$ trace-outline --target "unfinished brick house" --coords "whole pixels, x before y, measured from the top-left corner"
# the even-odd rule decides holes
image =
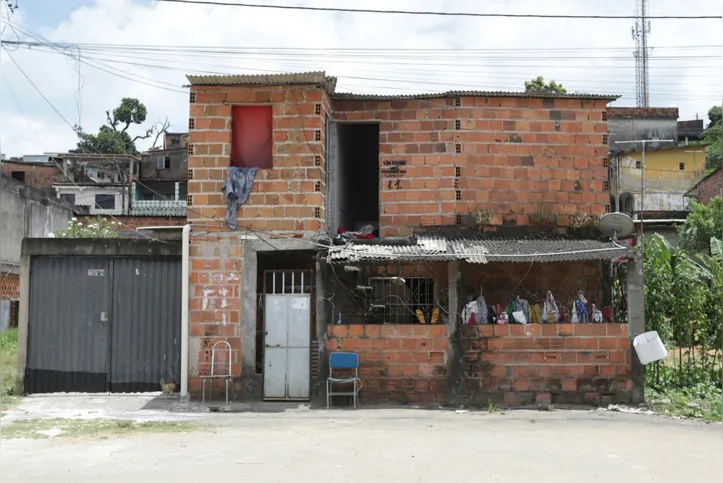
[[[606,323],[571,325],[571,308],[579,290],[600,308],[612,306],[611,260],[628,257],[628,250],[601,236],[595,225],[598,218],[609,210],[606,107],[615,96],[467,91],[405,96],[337,94],[336,79],[319,72],[287,75],[190,76],[188,221],[194,227],[191,235],[189,389],[200,393],[201,378],[210,371],[211,347],[221,339],[231,343],[235,397],[246,400],[323,400],[328,353],[337,349],[361,354],[362,401],[423,402],[598,403],[636,399],[640,389],[631,359],[630,336],[623,311],[605,312]],[[558,324],[468,325],[468,303],[484,295],[487,307],[507,308],[519,296],[541,306],[549,290],[555,295],[562,318]],[[229,167],[258,168],[248,198],[232,217],[237,229],[227,228],[227,201],[222,191]]]

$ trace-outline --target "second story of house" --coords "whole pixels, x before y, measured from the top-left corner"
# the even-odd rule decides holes
[[[186,144],[188,133],[165,133],[163,141],[163,145],[159,148],[152,149],[141,154],[139,180],[144,181],[171,180],[184,180],[187,178],[188,160],[188,155]]]
[[[667,144],[678,144],[678,121],[679,113],[678,108],[648,108],[626,107],[610,107],[607,112],[607,118],[609,133],[608,141],[611,150],[626,150],[635,146],[631,144],[616,144],[621,142],[647,140],[656,141],[662,141],[650,143],[651,148]],[[663,142],[669,139],[673,142]]]
[[[399,96],[336,93],[336,79],[320,73],[250,76],[189,76],[190,87],[188,220],[201,223],[206,218],[224,219],[227,203],[221,191],[229,166],[258,168],[249,197],[238,211],[238,226],[274,232],[333,232],[363,229],[381,237],[408,236],[414,229],[467,224],[482,213],[491,225],[526,225],[542,213],[555,215],[557,224],[564,229],[575,215],[601,215],[609,208],[607,104],[617,97],[600,95],[468,91]]]

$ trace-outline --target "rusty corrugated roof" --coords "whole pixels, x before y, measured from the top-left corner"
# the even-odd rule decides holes
[[[469,263],[508,262],[552,262],[615,259],[629,255],[629,249],[612,243],[593,239],[566,239],[562,238],[546,239],[502,239],[420,236],[409,239],[409,244],[369,244],[364,242],[352,241],[342,246],[331,246],[326,259],[331,263],[409,261],[461,261]]]

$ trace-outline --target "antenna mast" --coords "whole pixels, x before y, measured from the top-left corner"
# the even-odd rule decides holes
[[[649,107],[648,59],[648,43],[647,36],[650,32],[650,23],[646,18],[648,11],[648,4],[647,0],[636,0],[636,21],[635,25],[632,29],[632,36],[635,41],[636,49],[634,53],[636,73],[636,97],[637,107],[645,108]]]

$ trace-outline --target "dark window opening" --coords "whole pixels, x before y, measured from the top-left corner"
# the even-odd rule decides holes
[[[262,169],[269,169],[273,168],[272,115],[272,106],[232,106],[232,131],[231,166],[242,167],[254,167]]]
[[[170,169],[171,167],[171,157],[169,156],[158,156],[157,161],[157,169]],[[178,139],[174,139],[174,141],[179,141]]]
[[[98,209],[103,209],[108,210],[116,208],[115,201],[115,195],[97,194],[99,195],[95,195],[95,207]]]
[[[371,306],[372,321],[377,323],[410,324],[430,323],[434,306],[434,282],[432,278],[414,277],[406,277],[402,278],[369,278],[372,289]]]
[[[679,163],[679,170],[685,170],[685,164],[686,163],[683,162]]]
[[[316,265],[316,253],[312,251],[270,251],[270,252],[257,252],[257,282],[256,286],[257,308],[255,352],[255,374],[263,374],[264,355],[265,305],[264,294],[285,294],[300,293],[311,294],[311,299],[315,300],[315,280],[314,269]],[[315,304],[311,302],[311,331],[309,335],[312,340],[316,337],[315,322]]]
[[[380,181],[379,152],[379,136],[380,128],[379,124],[355,124],[337,124],[338,142],[338,156],[336,160],[336,175],[337,185],[335,189],[337,201],[336,208],[336,216],[337,228],[341,227],[350,230],[356,230],[366,225],[372,225],[376,230],[379,226],[379,185]]]
[[[171,146],[174,147],[179,147],[180,145],[180,139],[178,138],[172,138],[171,141]]]
[[[27,174],[23,171],[12,171],[11,174],[11,178],[24,183],[25,181],[25,174]]]
[[[75,199],[76,195],[73,193],[61,193],[59,196],[60,200],[72,205],[75,205]]]
[[[636,169],[641,169],[642,165],[641,161],[636,161],[635,165]]]

